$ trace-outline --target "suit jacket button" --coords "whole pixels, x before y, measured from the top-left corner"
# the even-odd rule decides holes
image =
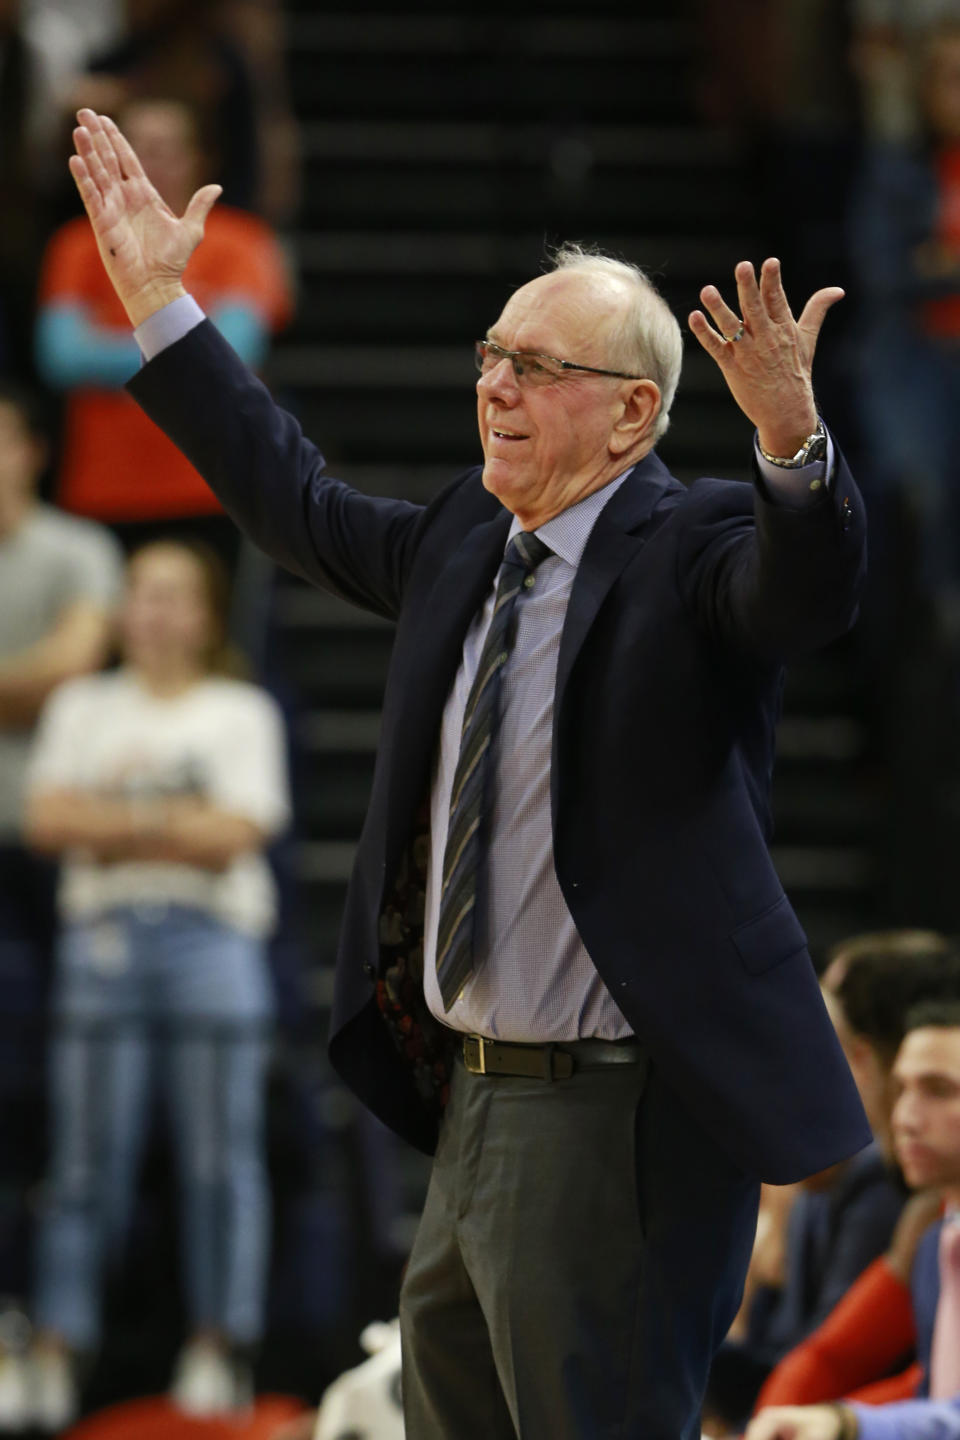
[[[376,968],[371,962],[365,962],[362,967],[364,974],[370,979],[374,979],[376,975]]]

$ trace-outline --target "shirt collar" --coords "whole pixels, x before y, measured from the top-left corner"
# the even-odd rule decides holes
[[[599,489],[588,495],[537,528],[534,533],[547,545],[553,553],[574,568],[578,567],[593,528],[602,511],[633,470],[633,466]],[[514,516],[509,530],[508,541],[523,528],[518,518]]]

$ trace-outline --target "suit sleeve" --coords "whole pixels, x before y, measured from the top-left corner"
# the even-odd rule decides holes
[[[424,509],[406,502],[366,496],[328,475],[323,455],[303,435],[295,419],[275,403],[267,389],[243,364],[210,322],[205,321],[152,359],[127,385],[132,396],[197,469],[243,532],[271,557],[290,571],[351,602],[393,620],[398,615],[405,584],[422,532]]]
[[[819,647],[845,633],[855,619],[866,568],[866,523],[863,502],[842,456],[837,448],[833,473],[815,503],[800,509],[775,502],[757,473],[753,490],[741,483],[710,480],[695,481],[683,507],[683,529],[678,547],[678,582],[686,603],[713,641],[762,661],[776,661]]]

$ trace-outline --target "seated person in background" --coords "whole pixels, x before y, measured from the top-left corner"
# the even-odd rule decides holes
[[[22,838],[24,775],[35,718],[49,692],[62,681],[97,668],[107,656],[112,628],[112,611],[121,586],[121,555],[113,537],[91,522],[64,515],[37,499],[37,484],[46,462],[47,451],[33,397],[0,381],[0,1009],[3,1064],[0,1068],[0,1194],[0,1294],[21,1296],[27,1283],[21,1260],[28,1219],[26,1196],[38,1165],[37,1112],[43,1101],[43,1053],[39,1044],[45,1013],[45,990],[53,932],[53,868],[28,852]],[[0,1424],[16,1377],[0,1344]]]
[[[956,942],[937,931],[918,928],[901,928],[878,931],[860,932],[836,943],[829,950],[821,982],[825,991],[836,992],[852,963],[863,957],[899,956],[905,959],[951,953],[956,947]]]
[[[890,1174],[876,1142],[848,1161],[805,1180],[798,1188],[787,1223],[785,1268],[782,1286],[755,1291],[745,1336],[742,1341],[727,1340],[714,1359],[704,1414],[714,1416],[713,1424],[704,1423],[705,1433],[728,1433],[731,1426],[739,1430],[752,1410],[762,1384],[778,1360],[801,1341],[826,1318],[851,1285],[889,1245],[905,1196]],[[727,1423],[716,1428],[716,1417]]]
[[[144,539],[143,526],[152,522],[223,515],[219,503],[190,464],[121,388],[140,366],[139,351],[123,309],[104,270],[88,220],[77,217],[52,237],[43,260],[36,337],[36,366],[47,384],[68,394],[57,499],[66,509],[116,525],[140,524],[132,540]],[[275,237],[263,221],[245,212],[219,206],[206,228],[205,243],[197,249],[186,272],[193,292],[240,356],[255,369],[265,360],[271,337],[289,321],[292,302],[288,269]],[[146,170],[166,201],[179,215],[208,167],[194,117],[187,105],[171,100],[139,100],[128,106],[124,121]]]
[[[47,1198],[39,1224],[35,1305],[37,1339],[25,1368],[28,1409],[23,1421],[57,1432],[79,1408],[75,1361],[99,1343],[101,1278],[127,1233],[147,1119],[151,1072],[162,1082],[180,1184],[184,1291],[192,1333],[176,1368],[171,1396],[183,1410],[197,1415],[228,1411],[250,1400],[249,1352],[262,1334],[270,1229],[270,1202],[264,1152],[264,1095],[273,1000],[265,946],[276,912],[274,886],[263,848],[287,823],[289,807],[282,719],[265,691],[230,677],[223,616],[227,581],[215,558],[196,546],[166,542],[145,547],[130,560],[122,613],[122,668],[61,687],[44,711],[30,772],[27,836],[40,851],[62,857],[51,1097],[52,1148]]]
[[[913,1367],[892,1379],[887,1379],[909,1360],[915,1341],[909,1279],[917,1242],[938,1209],[938,1196],[917,1196],[906,1208],[885,1254],[870,1264],[822,1324],[779,1361],[760,1391],[757,1406],[836,1398],[881,1381],[883,1395],[912,1395],[919,1374]],[[894,931],[863,937],[838,947],[825,974],[825,997],[880,1149],[892,1165],[897,1160],[890,1135],[890,1076],[911,1009],[926,1001],[960,999],[960,958],[943,935],[920,931]]]
[[[951,958],[949,941],[929,932],[899,931],[846,941],[832,952],[827,974],[853,997],[856,1024],[852,1027],[844,1000],[825,985],[825,999],[877,1140],[844,1164],[808,1179],[772,1213],[771,1224],[782,1229],[782,1273],[752,1287],[742,1325],[729,1336],[714,1359],[705,1410],[705,1431],[722,1434],[742,1428],[771,1369],[825,1320],[861,1273],[889,1247],[905,1194],[890,1169],[888,1076],[902,1035],[906,1009],[944,981],[950,993],[960,994],[960,958]],[[759,1234],[758,1266],[772,1238]]]
[[[907,1015],[916,1005],[929,999],[960,998],[960,954],[954,941],[935,931],[904,929],[867,935],[837,946],[824,977],[824,994],[830,1014],[862,1099],[873,1133],[889,1159],[893,1157],[890,1133],[890,1074],[904,1035]]]
[[[892,1133],[897,1156],[909,1184],[939,1189],[946,1206],[945,1217],[928,1230],[919,1244],[911,1278],[922,1377],[917,1393],[923,1398],[873,1407],[859,1403],[769,1408],[760,1412],[747,1429],[746,1440],[916,1440],[960,1440],[960,1000],[925,1004],[913,1011],[892,1072],[896,1098],[892,1114]]]

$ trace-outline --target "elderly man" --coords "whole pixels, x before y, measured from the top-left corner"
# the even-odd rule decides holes
[[[759,1177],[784,1182],[823,1168],[868,1143],[869,1131],[820,997],[801,932],[768,856],[769,780],[784,655],[828,641],[852,623],[864,563],[862,502],[816,413],[810,377],[816,335],[839,290],[818,291],[795,322],[774,260],[736,268],[739,315],[709,286],[689,323],[759,432],[755,485],[705,479],[685,490],[654,455],[679,375],[680,329],[641,271],[575,250],[515,293],[478,347],[478,415],[484,459],[424,506],[363,496],[326,474],[322,458],[208,324],[179,281],[218,189],[199,190],[179,221],[157,198],[128,143],[110,120],[82,110],[71,166],[105,261],[147,361],[130,390],[206,477],[240,525],[285,566],[398,623],[374,786],[344,916],[330,1044],[334,1066],[382,1119],[437,1158],[401,1297],[406,1427],[411,1440],[579,1440],[599,1436],[684,1440],[696,1434],[708,1362],[735,1312],[752,1241]]]

